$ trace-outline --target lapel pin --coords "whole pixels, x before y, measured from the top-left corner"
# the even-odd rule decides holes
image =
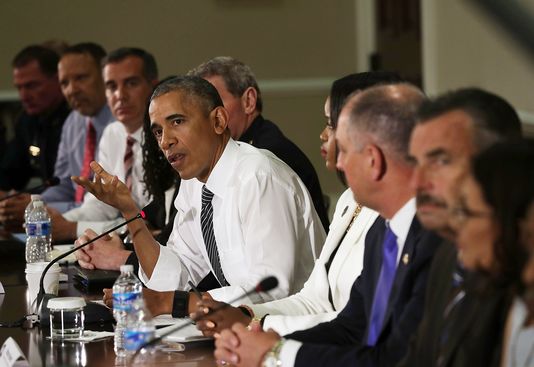
[[[343,211],[341,215],[342,216],[344,216],[346,213],[348,209],[348,206],[346,206]]]
[[[402,258],[402,261],[404,265],[407,265],[409,261],[409,255],[406,253],[405,253]]]

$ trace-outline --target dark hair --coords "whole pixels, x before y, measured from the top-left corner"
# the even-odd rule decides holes
[[[492,207],[495,219],[499,224],[499,235],[493,246],[494,256],[497,263],[496,271],[499,275],[500,280],[517,287],[518,291],[522,290],[521,273],[528,258],[527,250],[520,243],[520,221],[526,217],[530,205],[534,204],[534,140],[530,139],[519,139],[521,140],[496,143],[473,158],[472,172],[475,179],[479,184],[485,201]]]
[[[454,110],[461,110],[470,116],[473,121],[475,130],[474,143],[479,151],[486,148],[497,141],[505,139],[516,139],[521,137],[521,122],[514,108],[505,100],[501,97],[478,88],[464,88],[447,93],[425,102],[421,107],[418,113],[418,123],[424,123],[429,120]]]
[[[157,201],[161,203],[165,203],[165,191],[170,188],[179,176],[169,163],[160,148],[150,126],[151,125],[147,106],[145,114],[145,121],[143,127],[144,140],[143,145],[143,164],[144,174],[143,178],[145,185],[146,191]],[[176,78],[175,75],[164,79],[157,85],[159,85],[171,79]]]
[[[255,77],[249,66],[240,61],[228,56],[218,56],[204,63],[189,71],[186,75],[202,77],[218,76],[222,77],[229,92],[234,96],[240,98],[247,88],[251,87],[255,89],[257,93],[256,108],[257,111],[261,112],[263,106],[261,92],[259,88]]]
[[[386,84],[399,83],[404,81],[396,72],[378,71],[374,72],[366,72],[350,74],[334,81],[332,84],[330,91],[330,117],[333,129],[337,128],[337,121],[342,108],[343,107],[348,96],[356,91],[360,91],[379,84]]]
[[[146,79],[150,81],[157,80],[158,78],[158,72],[157,65],[154,56],[141,48],[124,47],[115,50],[111,52],[104,58],[102,62],[102,66],[112,63],[117,63],[122,61],[128,57],[136,57],[140,58],[143,62],[143,74]]]
[[[12,62],[12,67],[17,68],[23,67],[36,60],[42,73],[48,76],[52,76],[57,74],[57,68],[59,60],[59,56],[58,53],[47,47],[39,45],[31,45],[26,47],[16,54]]]
[[[213,85],[201,77],[193,76],[181,76],[168,78],[157,85],[154,90],[150,98],[150,103],[156,98],[160,96],[171,92],[178,91],[184,92],[183,96],[188,99],[195,98],[203,110],[206,116],[215,108],[223,105],[222,99]]]
[[[406,161],[408,154],[408,148],[410,136],[415,124],[418,110],[421,104],[426,98],[420,89],[413,85],[406,83],[400,83],[393,85],[380,85],[369,88],[361,92],[354,93],[348,98],[355,100],[350,109],[350,125],[360,131],[368,133],[374,137],[383,149],[388,149],[392,152],[391,157],[400,161]]]
[[[103,59],[106,55],[106,52],[104,48],[98,44],[91,42],[82,42],[84,43],[79,43],[68,47],[64,50],[61,56],[72,54],[86,54],[90,56],[94,61],[97,66],[100,67]]]

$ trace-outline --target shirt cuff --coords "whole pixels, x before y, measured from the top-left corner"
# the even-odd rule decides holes
[[[188,311],[189,295],[189,291],[175,291],[174,296],[172,308],[172,316],[175,318],[183,318],[189,316],[187,312]]]
[[[280,351],[279,357],[281,362],[281,366],[287,367],[294,366],[296,358],[298,351],[302,345],[302,343],[295,340],[287,339],[283,345]]]

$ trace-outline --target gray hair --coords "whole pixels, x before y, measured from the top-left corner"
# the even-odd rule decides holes
[[[240,61],[228,56],[219,56],[201,64],[187,73],[187,75],[205,78],[213,76],[220,76],[224,81],[229,92],[234,96],[240,98],[246,90],[250,87],[254,88],[257,93],[256,109],[260,112],[262,111],[263,104],[260,90],[255,77],[249,66]]]
[[[407,160],[409,143],[411,133],[416,123],[418,109],[426,98],[420,89],[408,83],[399,83],[397,84],[372,87],[349,97],[350,127],[361,133],[368,133],[380,145],[382,149],[389,150],[400,160]]]

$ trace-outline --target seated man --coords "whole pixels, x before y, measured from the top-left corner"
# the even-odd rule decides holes
[[[142,221],[132,221],[128,226],[141,267],[140,278],[148,287],[162,292],[145,290],[145,299],[153,314],[172,313],[176,318],[189,314],[198,300],[194,294],[182,291],[190,289],[189,281],[198,284],[211,274],[220,287],[209,292],[216,299],[227,301],[240,296],[266,276],[273,275],[278,278],[279,287],[268,294],[251,295],[252,302],[284,297],[299,289],[308,276],[325,237],[324,231],[305,186],[293,171],[271,153],[233,140],[227,127],[228,114],[216,89],[208,82],[198,77],[173,78],[158,86],[152,95],[149,107],[151,127],[161,149],[182,180],[175,204],[177,210],[173,231],[166,247],[158,244]],[[132,199],[125,185],[93,162],[96,181],[72,178],[78,183],[83,185],[99,199],[117,208],[126,219],[136,216],[140,208]]]
[[[415,123],[417,109],[424,99],[420,90],[405,83],[367,89],[350,98],[340,114],[336,135],[339,151],[337,167],[344,172],[351,189],[361,204],[378,211],[381,215],[369,230],[365,242],[364,265],[361,275],[354,283],[347,305],[334,320],[320,324],[310,329],[295,332],[283,339],[273,331],[247,330],[241,323],[223,331],[217,341],[215,355],[218,360],[241,366],[259,366],[262,360],[265,366],[393,366],[406,352],[410,336],[414,333],[422,316],[428,272],[433,256],[442,239],[423,229],[415,216],[416,212],[414,193],[409,184],[413,169],[406,159],[410,133]]]
[[[59,56],[52,50],[36,44],[25,48],[16,55],[13,61],[13,79],[21,100],[23,111],[15,125],[15,134],[13,138],[0,156],[0,198],[9,190],[23,190],[32,178],[37,178],[41,181],[45,181],[53,176],[62,127],[70,111],[60,89],[57,72]],[[4,224],[5,228],[12,231],[22,231],[23,212],[30,200],[30,194],[23,194],[16,197],[0,202],[0,219]]]
[[[47,205],[64,212],[80,205],[83,200],[84,193],[82,188],[77,188],[69,178],[73,175],[87,175],[90,171],[88,164],[99,155],[98,145],[104,130],[109,123],[113,122],[114,118],[106,102],[101,64],[106,52],[100,45],[90,42],[84,42],[67,47],[63,52],[58,67],[58,74],[63,94],[73,109],[67,118],[63,126],[54,175],[60,179],[59,184],[44,191],[42,196]]]
[[[144,206],[148,203],[148,199],[143,182],[142,155],[142,129],[146,108],[146,103],[154,86],[157,82],[157,67],[153,56],[145,51],[140,49],[121,48],[112,52],[104,59],[103,76],[107,100],[113,114],[118,121],[109,124],[104,131],[99,146],[99,155],[98,160],[105,168],[125,181],[135,200],[138,205]],[[53,235],[56,240],[63,240],[74,239],[83,234],[89,227],[98,233],[117,224],[119,214],[117,210],[97,200],[93,195],[86,193],[82,205],[67,212],[63,216],[57,212],[53,212]]]

